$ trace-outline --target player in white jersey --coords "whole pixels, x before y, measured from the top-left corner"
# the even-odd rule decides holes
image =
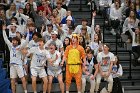
[[[27,55],[33,54],[31,55],[33,55],[32,57],[30,69],[32,77],[31,76],[32,80],[32,86],[34,93],[37,93],[36,88],[36,79],[39,74],[40,79],[41,77],[43,81],[43,93],[46,93],[47,91],[47,85],[48,81],[46,72],[44,67],[46,60],[49,61],[50,61],[50,58],[49,53],[44,47],[44,40],[41,38],[38,39],[38,45],[40,46],[36,47],[32,47],[32,48],[28,50],[28,54]]]
[[[16,93],[15,79],[16,79],[18,75],[19,79],[20,77],[23,85],[24,92],[27,93],[26,82],[24,75],[23,67],[22,63],[23,64],[22,58],[22,54],[21,52],[22,48],[24,48],[27,44],[29,40],[29,34],[28,34],[25,42],[23,43],[25,44],[20,45],[19,42],[20,44],[20,39],[18,37],[14,37],[12,38],[12,42],[9,41],[7,37],[6,33],[5,29],[6,31],[6,27],[7,26],[3,25],[3,37],[6,44],[7,44],[10,51],[10,73],[11,83],[12,93]]]
[[[52,83],[53,78],[56,77],[58,79],[60,86],[61,93],[64,93],[64,86],[62,74],[62,70],[60,65],[61,59],[61,54],[59,51],[58,52],[56,48],[57,48],[55,41],[52,41],[49,45],[49,53],[52,60],[53,60],[55,61],[48,62],[48,69],[47,70],[49,77],[48,92],[49,93],[51,93],[51,89]]]

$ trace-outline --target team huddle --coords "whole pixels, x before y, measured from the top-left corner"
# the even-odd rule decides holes
[[[4,40],[8,47],[10,51],[10,74],[12,90],[13,93],[16,93],[16,80],[17,76],[21,79],[23,86],[24,92],[27,93],[27,82],[25,78],[26,75],[29,74],[27,68],[26,70],[27,63],[30,67],[30,71],[32,82],[32,88],[34,92],[35,93],[37,93],[36,86],[37,88],[36,81],[37,77],[41,78],[43,81],[43,93],[47,93],[46,92],[50,93],[52,88],[51,89],[53,79],[55,76],[58,80],[60,85],[60,89],[62,93],[64,93],[65,89],[64,89],[64,82],[67,83],[66,84],[66,93],[69,93],[69,89],[71,84],[72,77],[73,78],[75,79],[78,93],[84,93],[86,85],[86,81],[90,82],[91,86],[90,91],[90,93],[98,92],[99,90],[99,86],[101,82],[101,78],[104,78],[104,80],[108,81],[108,93],[111,93],[113,89],[113,78],[117,78],[122,75],[122,68],[117,57],[113,53],[109,52],[110,47],[109,44],[103,44],[102,47],[102,51],[99,51],[96,57],[94,51],[88,47],[87,46],[85,50],[80,44],[79,46],[79,35],[75,33],[72,34],[70,40],[70,44],[64,49],[60,49],[63,47],[60,42],[59,45],[55,42],[57,41],[51,40],[49,43],[45,44],[45,42],[43,38],[37,38],[36,43],[36,45],[31,44],[33,45],[29,49],[29,32],[27,32],[27,35],[25,40],[21,42],[21,40],[17,37],[13,37],[11,43],[8,39],[6,33],[6,26],[3,26],[3,36]],[[63,82],[62,67],[65,62],[66,66],[66,80]],[[57,35],[57,31],[52,31],[51,35],[52,37]],[[29,58],[31,59],[30,63],[27,62],[28,57]],[[44,70],[46,66],[47,70]],[[64,39],[67,40],[69,39]]]

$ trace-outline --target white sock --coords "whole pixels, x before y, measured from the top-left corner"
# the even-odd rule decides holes
[[[24,90],[25,93],[27,93],[27,90]]]
[[[47,92],[42,92],[45,93]]]
[[[66,93],[69,93],[69,91],[66,91]]]
[[[33,93],[38,93],[36,91]]]
[[[79,90],[78,93],[81,93]]]

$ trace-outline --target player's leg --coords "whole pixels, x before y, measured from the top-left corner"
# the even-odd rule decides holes
[[[61,93],[64,93],[64,85],[63,78],[62,74],[59,74],[58,77],[58,79],[60,87]]]
[[[49,79],[48,84],[48,93],[51,93],[51,89],[53,78],[53,76],[49,75],[48,78]]]

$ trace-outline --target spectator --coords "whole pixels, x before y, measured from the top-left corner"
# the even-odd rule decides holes
[[[55,18],[60,16],[58,16],[59,13],[57,9],[53,9],[52,14]]]
[[[10,4],[10,10],[9,8],[6,12],[6,17],[9,21],[14,15],[15,17],[16,11],[16,5],[13,3]]]
[[[38,47],[39,46],[38,43],[37,43],[39,38],[41,38],[41,37],[40,33],[36,32],[34,34],[33,32],[32,39],[29,43],[28,45],[29,49],[33,47]]]
[[[99,45],[100,43],[99,38],[97,34],[94,34],[94,41],[92,41],[89,43],[89,47],[90,46],[93,51],[94,49],[94,54],[96,57],[99,52]]]
[[[68,9],[66,16],[67,17],[65,17],[61,20],[61,24],[66,24],[66,20],[68,16],[71,16],[72,18],[72,24],[76,23],[75,22],[75,20],[73,16],[72,15],[71,11],[69,10]]]
[[[4,10],[2,8],[0,11],[0,19],[4,21],[6,21],[6,15]]]
[[[86,63],[85,67],[83,67],[82,82],[82,93],[86,92],[85,91],[86,83],[86,81],[90,82],[90,93],[94,93],[96,83],[95,82],[96,76],[98,72],[98,63],[95,56],[94,55],[94,51],[92,50],[88,50],[86,54],[87,55],[86,59],[87,63]]]
[[[134,12],[136,16],[137,19],[139,17],[136,10],[136,6],[134,2],[131,2],[129,7],[126,11],[126,17],[129,17],[130,12],[133,11],[134,11]]]
[[[84,36],[79,36],[79,45],[81,45],[85,50],[86,44]]]
[[[51,39],[51,34],[53,30],[53,25],[51,24],[47,24],[46,30],[45,30],[45,26],[43,25],[42,27],[41,34],[44,39],[46,42]],[[45,31],[43,31],[44,29]]]
[[[140,62],[140,50],[139,52],[140,48],[140,26],[135,28],[135,30],[134,32],[131,28],[131,25],[128,25],[129,31],[132,37],[132,50],[136,55],[135,54],[136,60],[137,58]]]
[[[70,0],[62,0],[63,2],[63,3],[62,7],[67,10],[68,10],[68,6],[70,2]]]
[[[16,37],[16,33],[18,30],[18,25],[14,24],[16,23],[10,23],[12,24],[7,26],[7,27],[9,30],[9,37],[8,35],[9,39],[13,39],[11,38]]]
[[[19,25],[23,25],[27,24],[27,19],[30,17],[25,15],[24,16],[23,11],[24,13],[23,8],[19,8],[19,9],[16,14],[15,17],[17,18],[18,22]]]
[[[57,9],[59,13],[58,16],[60,16],[61,20],[65,17],[66,17],[66,11],[63,7],[62,9],[62,0],[57,0],[57,5],[56,9]]]
[[[19,8],[24,8],[24,6],[25,0],[13,0],[13,3],[15,3],[17,11]]]
[[[79,25],[76,27],[74,32],[78,34],[82,33],[81,32],[81,28],[83,27],[87,27],[87,32],[90,36],[91,32],[91,28],[87,25],[88,21],[87,19],[83,18],[81,23],[83,24]]]
[[[98,36],[99,43],[101,43],[103,40],[103,34],[102,34],[100,25],[95,25],[95,34],[99,35]]]
[[[38,32],[41,32],[41,28],[43,24],[44,26],[46,19],[46,17],[45,12],[44,12],[41,10],[37,11],[37,13],[34,11],[33,6],[33,2],[31,5],[31,10],[34,16],[32,17],[34,17],[35,25],[37,29]]]
[[[58,34],[58,32],[56,31],[52,31],[51,35],[51,39],[46,42],[45,44],[45,48],[48,49],[49,44],[53,41],[55,41],[57,48],[58,51],[62,53],[63,51],[63,45],[62,41],[57,38]]]
[[[46,15],[51,15],[52,14],[51,10],[52,11],[50,7],[48,2],[44,0],[45,1],[40,2],[42,3],[42,6],[40,6],[36,9],[39,11],[42,10],[40,11],[45,11]]]
[[[7,1],[9,0],[1,0],[0,3],[0,11],[2,9],[6,10],[8,6],[8,4],[12,3]]]
[[[81,89],[82,81],[81,83],[82,73],[82,69],[81,64],[82,66],[82,59],[83,61],[84,67],[86,63],[86,57],[85,52],[83,47],[82,47],[78,44],[79,42],[78,38],[79,39],[77,34],[73,34],[72,37],[72,41],[70,45],[68,46],[67,47],[64,54],[61,64],[63,67],[64,62],[66,62],[66,93],[69,93],[69,90],[71,83],[72,78],[74,78],[76,82],[77,88],[78,93],[81,93]]]
[[[124,6],[122,10],[123,18],[124,18],[123,21],[126,17],[126,10],[128,10],[130,5],[130,1],[132,0],[125,0],[124,2]]]
[[[67,36],[64,40],[63,44],[64,50],[64,52],[66,48],[69,44],[70,46],[70,38],[68,37]]]
[[[101,80],[101,78],[104,78],[104,80],[108,81],[108,93],[111,93],[112,92],[113,82],[113,78],[111,73],[112,69],[113,61],[115,61],[114,58],[114,54],[110,52],[110,45],[108,44],[104,44],[103,47],[103,51],[98,54],[97,57],[97,61],[99,65],[99,74],[98,72],[96,79],[97,77],[96,83],[96,87],[95,91],[98,91]]]
[[[22,13],[30,17],[31,18],[33,18],[33,14],[31,10],[31,6],[30,3],[26,3],[24,10],[24,13]]]
[[[129,44],[132,40],[132,37],[128,30],[129,30],[128,27],[129,24],[132,30],[133,29],[137,27],[138,27],[139,20],[136,18],[136,15],[134,11],[132,10],[131,9],[129,17],[126,18],[123,25],[123,33],[121,34],[125,34],[124,33],[128,36],[128,40],[125,42],[129,42]]]
[[[139,17],[138,17],[140,20],[140,1],[138,0],[136,0],[136,10]]]
[[[66,24],[62,24],[62,29],[67,35],[69,28],[69,27],[73,27],[74,29],[74,24],[72,22],[72,17],[70,16],[68,16],[66,20]]]
[[[117,29],[119,27],[120,23],[122,20],[122,8],[120,4],[121,3],[116,1],[115,4],[114,2],[115,7],[111,7],[110,12],[111,25],[112,27],[111,33],[114,35],[116,35],[115,29]]]
[[[37,11],[37,5],[35,1],[33,0],[27,0],[27,2],[25,2],[25,5],[28,3],[33,6],[34,11]]]
[[[115,61],[113,63],[112,70],[111,74],[112,72],[113,82],[113,86],[112,93],[123,93],[122,88],[122,87],[119,77],[121,77],[123,73],[122,67],[119,61],[119,60],[118,56],[115,56]]]
[[[51,89],[53,78],[57,78],[58,79],[61,92],[62,93],[64,93],[64,87],[62,71],[60,64],[61,60],[61,54],[59,51],[58,52],[56,48],[57,48],[55,41],[52,41],[49,45],[49,53],[52,60],[52,62],[48,62],[48,66],[47,64],[48,68],[47,69],[49,81],[48,88],[48,93],[51,93]]]
[[[82,27],[81,30],[80,36],[83,36],[85,40],[86,45],[88,45],[89,44],[91,40],[90,36],[87,31],[87,27]]]

